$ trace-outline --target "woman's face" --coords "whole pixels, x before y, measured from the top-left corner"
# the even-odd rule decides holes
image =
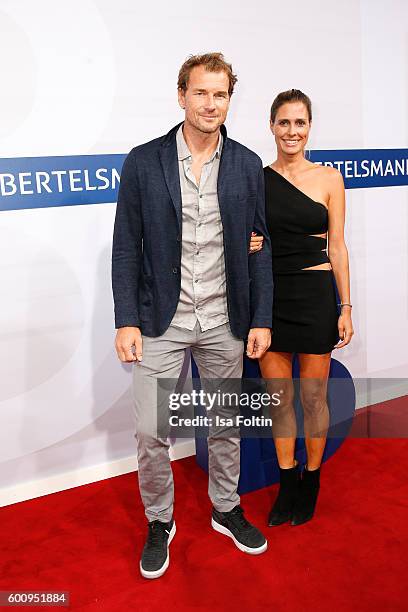
[[[307,108],[303,102],[288,102],[279,107],[274,122],[271,121],[270,126],[275,138],[278,151],[288,155],[293,155],[303,151],[307,143],[311,125],[308,114]]]

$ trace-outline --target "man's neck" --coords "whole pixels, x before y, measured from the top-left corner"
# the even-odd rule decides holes
[[[211,156],[217,148],[220,134],[220,128],[215,132],[209,133],[205,133],[198,130],[186,122],[183,125],[183,135],[186,143],[193,157],[202,157]]]

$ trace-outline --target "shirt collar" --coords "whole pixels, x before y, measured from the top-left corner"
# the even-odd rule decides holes
[[[177,152],[179,161],[182,161],[192,156],[188,147],[183,134],[183,124],[181,124],[176,134]],[[212,161],[217,155],[218,159],[220,157],[223,143],[223,137],[220,130],[219,136],[218,143],[216,148],[214,152],[209,161]]]

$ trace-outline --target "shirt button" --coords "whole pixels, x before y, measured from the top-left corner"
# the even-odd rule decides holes
[[[194,283],[198,283],[199,281],[200,280],[196,279],[195,278]]]
[[[202,198],[203,196],[203,194],[200,194],[199,197]]]

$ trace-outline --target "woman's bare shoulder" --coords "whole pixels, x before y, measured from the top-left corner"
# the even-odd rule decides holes
[[[331,166],[320,165],[316,164],[316,177],[318,177],[320,181],[323,181],[326,186],[329,193],[335,190],[344,189],[344,182],[343,177],[340,171],[335,168]]]
[[[328,166],[319,164],[319,165],[316,164],[320,171],[322,176],[323,177],[329,181],[336,182],[340,182],[339,181],[343,182],[343,177],[340,171],[332,166]]]

